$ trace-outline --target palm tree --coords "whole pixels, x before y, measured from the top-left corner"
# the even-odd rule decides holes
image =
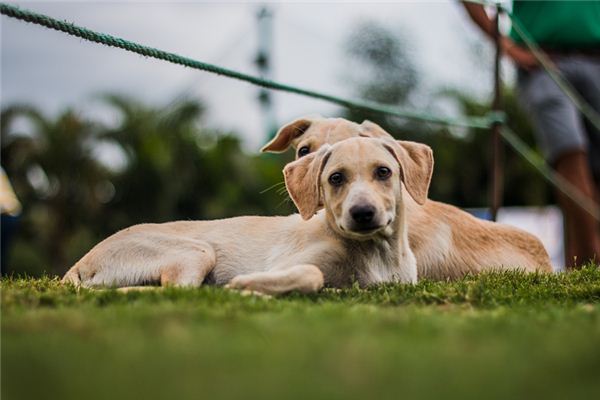
[[[107,131],[104,137],[121,145],[127,157],[127,168],[114,180],[118,191],[112,204],[115,215],[113,219],[115,229],[123,227],[125,222],[160,222],[178,219],[218,218],[248,213],[286,213],[292,211],[286,204],[280,205],[282,199],[275,191],[261,194],[263,190],[281,180],[282,159],[265,159],[246,155],[241,148],[239,139],[233,134],[220,132],[204,127],[202,119],[204,109],[198,101],[187,98],[179,98],[160,108],[151,107],[124,97],[111,95],[104,98],[120,115],[118,126]]]
[[[98,195],[98,188],[105,184],[108,178],[107,171],[92,154],[92,149],[102,127],[84,119],[71,110],[67,110],[54,119],[47,118],[33,107],[13,106],[2,111],[1,133],[2,137],[2,164],[13,181],[16,191],[27,209],[24,215],[22,238],[38,243],[48,261],[51,270],[61,270],[73,261],[69,249],[69,244],[80,224],[94,221],[94,216],[101,211],[103,204]],[[24,121],[30,128],[28,132],[17,132],[19,120]]]
[[[112,127],[88,121],[72,111],[66,111],[54,119],[48,118],[34,109],[25,107],[9,107],[2,112],[2,161],[24,205],[23,225],[17,250],[13,252],[14,268],[30,272],[42,271],[61,273],[100,240],[118,230],[136,223],[226,217],[243,214],[286,214],[294,210],[276,190],[264,191],[281,183],[283,159],[248,155],[242,150],[240,141],[235,135],[208,129],[202,124],[203,106],[196,100],[180,98],[163,107],[150,106],[126,97],[111,95],[103,98],[117,113],[119,122]],[[110,165],[96,155],[100,144],[109,144],[124,154],[124,165]],[[18,135],[19,121],[24,121],[31,127],[26,135]]]

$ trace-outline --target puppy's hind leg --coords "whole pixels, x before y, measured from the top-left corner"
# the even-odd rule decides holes
[[[172,262],[166,263],[160,269],[160,280],[161,286],[186,286],[193,287],[200,286],[206,277],[212,270],[216,263],[216,255],[214,249],[208,243],[195,241],[189,245],[185,252],[177,251],[177,255],[173,258]]]
[[[216,261],[216,256],[212,247],[206,242],[173,235],[155,234],[134,235],[125,233],[101,243],[80,260],[63,278],[63,283],[70,283],[92,288],[112,288],[147,285],[200,286],[208,273],[214,268]]]

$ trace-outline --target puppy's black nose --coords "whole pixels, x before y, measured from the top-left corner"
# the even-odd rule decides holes
[[[375,208],[371,205],[359,205],[351,207],[349,211],[353,219],[357,224],[366,225],[372,222],[375,215]]]

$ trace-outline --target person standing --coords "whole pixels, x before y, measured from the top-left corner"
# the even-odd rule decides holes
[[[600,197],[600,132],[579,112],[577,108],[540,65],[533,53],[529,51],[513,28],[509,36],[501,36],[500,43],[502,51],[513,60],[518,69],[517,80],[517,89],[519,100],[531,117],[538,144],[547,163],[584,195],[598,204]],[[554,0],[528,1],[514,0],[512,14],[547,55],[565,78],[592,107],[595,111],[600,113],[600,1],[584,1]],[[596,219],[561,192],[557,190],[556,197],[565,219],[566,257],[566,268],[574,268],[588,262],[600,260],[600,225]],[[495,38],[495,20],[488,15],[483,5],[464,1],[463,5],[471,18],[489,38]]]

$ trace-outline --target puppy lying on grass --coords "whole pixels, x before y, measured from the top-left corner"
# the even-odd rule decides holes
[[[488,270],[517,269],[552,272],[549,256],[540,241],[535,236],[516,228],[501,224],[480,220],[453,206],[429,200],[419,204],[407,196],[405,202],[409,244],[416,257],[419,278],[444,279],[460,277],[468,273],[477,273]],[[355,137],[369,137],[393,140],[393,137],[379,126],[369,121],[365,121],[360,125],[344,119],[336,118],[306,117],[294,121],[281,128],[273,140],[263,147],[262,152],[283,152],[292,147],[296,149],[296,156],[299,160],[324,146]]]
[[[428,146],[410,142],[398,142],[373,138],[352,138],[321,149],[285,166],[284,172],[286,188],[301,214],[284,217],[242,217],[210,221],[183,221],[160,224],[141,224],[121,231],[99,243],[67,272],[62,281],[89,287],[123,287],[149,284],[193,286],[209,283],[273,294],[291,291],[310,292],[319,290],[323,285],[342,287],[357,282],[362,286],[382,282],[416,282],[417,274],[415,258],[408,244],[406,197],[416,204],[422,204],[426,201],[433,165],[432,151]]]

